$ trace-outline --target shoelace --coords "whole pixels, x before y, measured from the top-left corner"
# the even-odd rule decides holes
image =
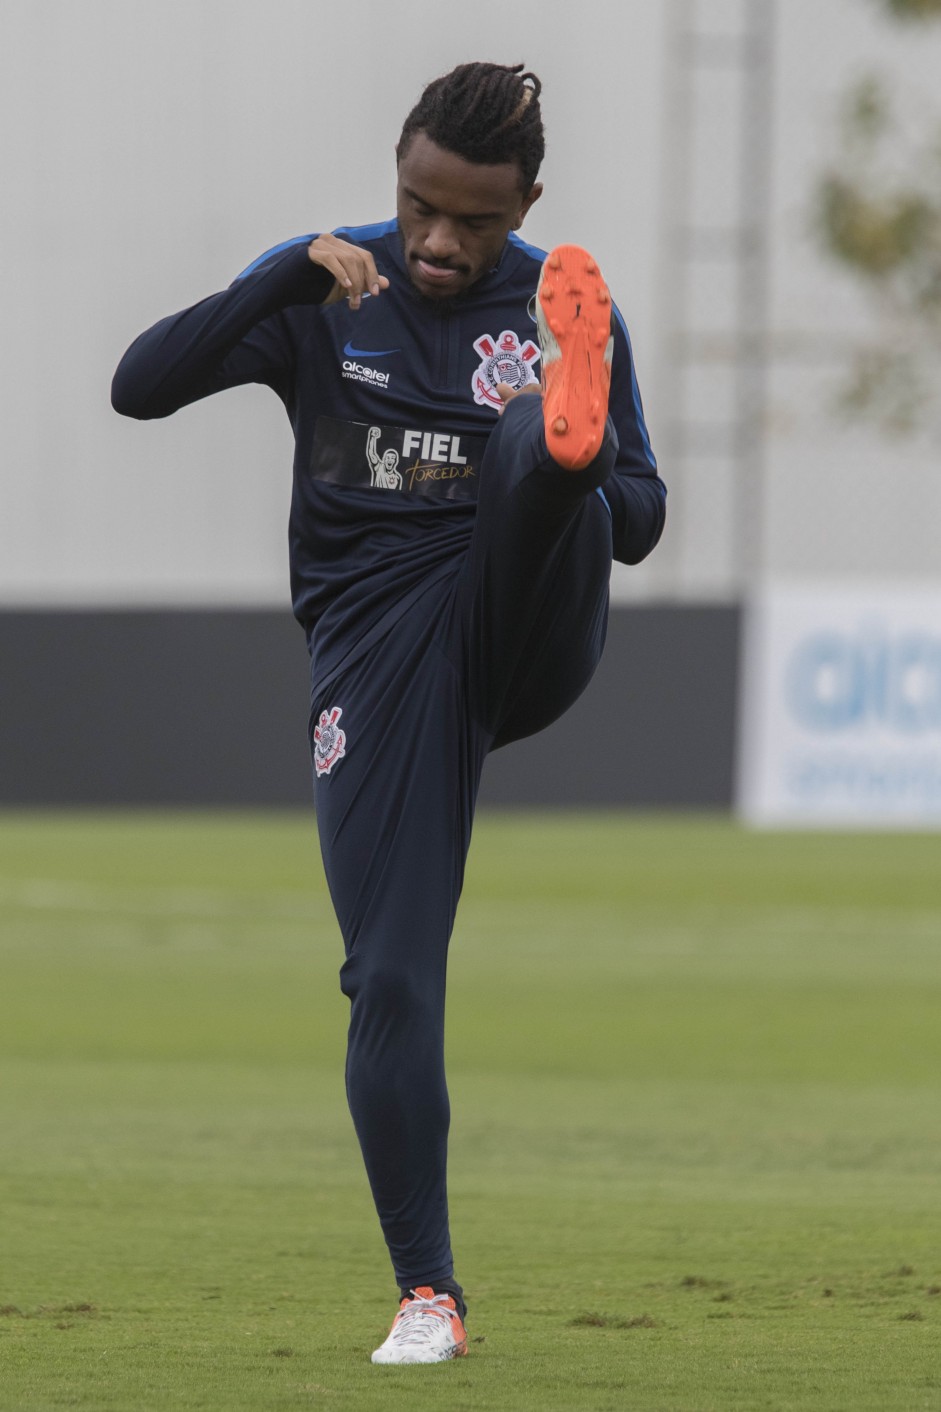
[[[417,1296],[413,1297],[397,1316],[390,1335],[397,1342],[416,1344],[431,1342],[440,1328],[440,1322],[443,1318],[449,1324],[454,1311],[447,1307],[448,1295],[435,1295],[432,1299]]]

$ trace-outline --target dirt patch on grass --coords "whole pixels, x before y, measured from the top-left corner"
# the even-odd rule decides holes
[[[67,1315],[78,1315],[88,1317],[95,1317],[99,1312],[96,1305],[86,1302],[48,1306],[42,1305],[32,1310],[25,1310],[13,1305],[6,1305],[0,1306],[0,1317],[8,1317],[26,1319],[48,1318],[59,1319]]]
[[[574,1327],[609,1328],[617,1329],[654,1328],[658,1327],[657,1321],[647,1314],[629,1317],[613,1316],[592,1312],[579,1315],[570,1321],[569,1326]]]

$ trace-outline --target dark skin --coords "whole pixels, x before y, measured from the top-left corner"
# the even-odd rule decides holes
[[[434,144],[421,130],[414,135],[398,164],[397,210],[405,260],[414,286],[426,298],[437,301],[451,300],[465,293],[498,262],[510,231],[518,229],[543,189],[539,182],[524,192],[517,163],[475,164]],[[326,303],[347,299],[352,310],[359,309],[365,293],[378,297],[390,281],[379,273],[370,252],[327,233],[316,238],[307,249],[310,260],[334,274],[335,282]],[[499,390],[505,402],[517,393],[502,383]]]

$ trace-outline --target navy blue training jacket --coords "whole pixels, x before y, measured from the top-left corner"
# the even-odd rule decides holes
[[[117,412],[141,419],[158,418],[222,389],[253,382],[268,384],[284,401],[296,438],[290,532],[291,587],[295,615],[309,634],[316,682],[357,656],[421,596],[453,576],[471,539],[480,455],[498,414],[497,381],[519,386],[539,378],[533,298],[544,252],[511,235],[499,263],[460,300],[441,307],[417,293],[406,269],[396,220],[376,225],[338,229],[335,234],[369,250],[391,286],[353,312],[345,301],[320,307],[334,280],[306,256],[312,233],[287,242],[263,254],[226,289],[155,325],[132,343],[113,377],[112,402]],[[610,509],[615,559],[636,564],[654,548],[663,527],[665,496],[645,427],[627,329],[617,314],[610,411],[620,444],[615,470],[600,492]]]

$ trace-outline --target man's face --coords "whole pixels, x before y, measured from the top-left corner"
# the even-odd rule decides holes
[[[474,283],[496,265],[510,231],[519,227],[532,204],[543,192],[538,182],[527,192],[522,192],[520,171],[516,163],[476,164],[439,147],[421,131],[416,132],[398,166],[397,209],[406,263],[412,281],[421,294],[431,299],[450,300],[466,292]]]

